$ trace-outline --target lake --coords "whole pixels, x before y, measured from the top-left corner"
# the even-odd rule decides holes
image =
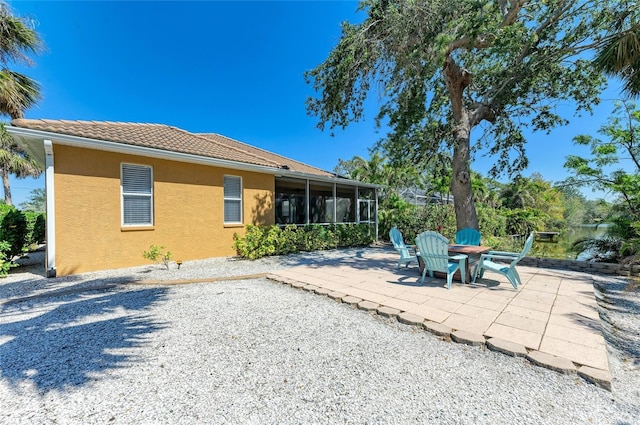
[[[585,238],[598,238],[604,236],[611,224],[607,223],[601,224],[587,224],[570,228],[559,235],[556,242],[544,242],[536,239],[533,248],[533,255],[545,258],[556,258],[585,260],[589,258],[588,253],[571,252],[570,249],[575,241]]]

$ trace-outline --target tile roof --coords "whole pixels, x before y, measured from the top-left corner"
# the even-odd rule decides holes
[[[202,157],[219,159],[280,169],[332,178],[334,174],[328,172],[271,152],[216,134],[195,134],[172,126],[157,124],[114,122],[34,119],[13,119],[11,125],[17,127],[104,141],[151,148],[173,152],[178,152]]]

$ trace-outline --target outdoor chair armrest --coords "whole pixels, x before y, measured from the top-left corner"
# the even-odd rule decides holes
[[[499,251],[490,251],[485,255],[496,255],[509,256],[516,257],[520,255],[520,253],[509,252]]]
[[[447,257],[450,259],[457,260],[463,260],[468,258],[468,255],[466,254],[458,254],[456,255],[451,256]]]
[[[449,259],[452,258],[447,255],[426,254],[424,254],[418,253],[418,255],[424,258],[424,257],[442,259]]]
[[[481,260],[481,262],[486,259],[490,260],[491,261],[494,259],[500,259],[512,261],[518,257],[519,256],[505,255],[494,255],[490,253],[486,253],[488,254],[481,254],[480,262]]]

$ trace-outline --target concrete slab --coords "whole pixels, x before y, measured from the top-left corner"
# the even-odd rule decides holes
[[[342,302],[350,305],[354,305],[356,306],[362,301],[364,301],[362,299],[357,297],[351,296],[350,297],[349,295],[342,298]]]
[[[476,346],[484,346],[486,339],[480,334],[478,334],[461,330],[457,330],[451,333],[451,337],[455,342],[462,343],[467,345]]]
[[[374,302],[363,300],[364,301],[360,301],[357,305],[358,309],[366,311],[376,311],[376,310],[379,306],[379,304]]]
[[[577,372],[579,376],[601,388],[612,391],[612,380],[611,375],[608,371],[599,369],[592,368],[587,366],[580,366]]]
[[[337,301],[342,301],[342,298],[346,297],[346,294],[336,291],[332,291],[328,293],[328,296],[332,299],[336,300]]]
[[[405,312],[403,312],[398,315],[398,321],[405,324],[410,325],[416,325],[420,326],[424,323],[425,319],[417,315],[411,313]]]
[[[396,317],[402,312],[399,310],[394,308],[383,306],[378,308],[377,309],[377,313],[382,316],[387,317]]]
[[[423,323],[423,327],[430,332],[436,335],[446,337],[450,337],[453,330],[449,327],[440,323],[432,321],[427,320]]]
[[[534,350],[527,354],[527,359],[537,365],[562,373],[568,374],[577,372],[577,369],[571,361],[565,358],[560,357]]]
[[[504,340],[499,338],[489,338],[486,342],[488,348],[494,351],[497,351],[511,356],[518,357],[526,357],[528,352],[525,346],[509,341]]]

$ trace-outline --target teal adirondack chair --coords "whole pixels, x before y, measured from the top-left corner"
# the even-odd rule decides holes
[[[481,235],[479,231],[473,228],[464,228],[459,230],[456,234],[455,239],[457,244],[468,245],[472,245],[479,246],[481,239]]]
[[[464,282],[466,277],[466,267],[467,255],[463,254],[452,256],[448,256],[448,240],[438,232],[431,231],[427,231],[418,235],[416,239],[416,243],[418,250],[418,254],[424,262],[425,266],[422,273],[420,283],[423,283],[427,272],[429,272],[430,277],[433,277],[433,272],[441,272],[447,274],[447,288],[450,289],[454,273],[459,269],[461,274],[462,282]]]
[[[520,253],[493,251],[481,255],[480,259],[475,268],[473,274],[473,283],[475,283],[477,277],[482,278],[486,270],[505,275],[515,289],[522,284],[521,279],[516,269],[517,264],[528,252],[531,248],[534,240],[534,233],[532,232],[525,242],[523,249]],[[507,262],[496,262],[493,260],[502,260]]]
[[[401,232],[394,226],[389,233],[390,239],[394,247],[398,252],[400,254],[400,258],[398,262],[397,269],[399,269],[400,265],[404,263],[407,268],[411,262],[418,263],[415,250],[413,246],[407,246],[404,242]]]

